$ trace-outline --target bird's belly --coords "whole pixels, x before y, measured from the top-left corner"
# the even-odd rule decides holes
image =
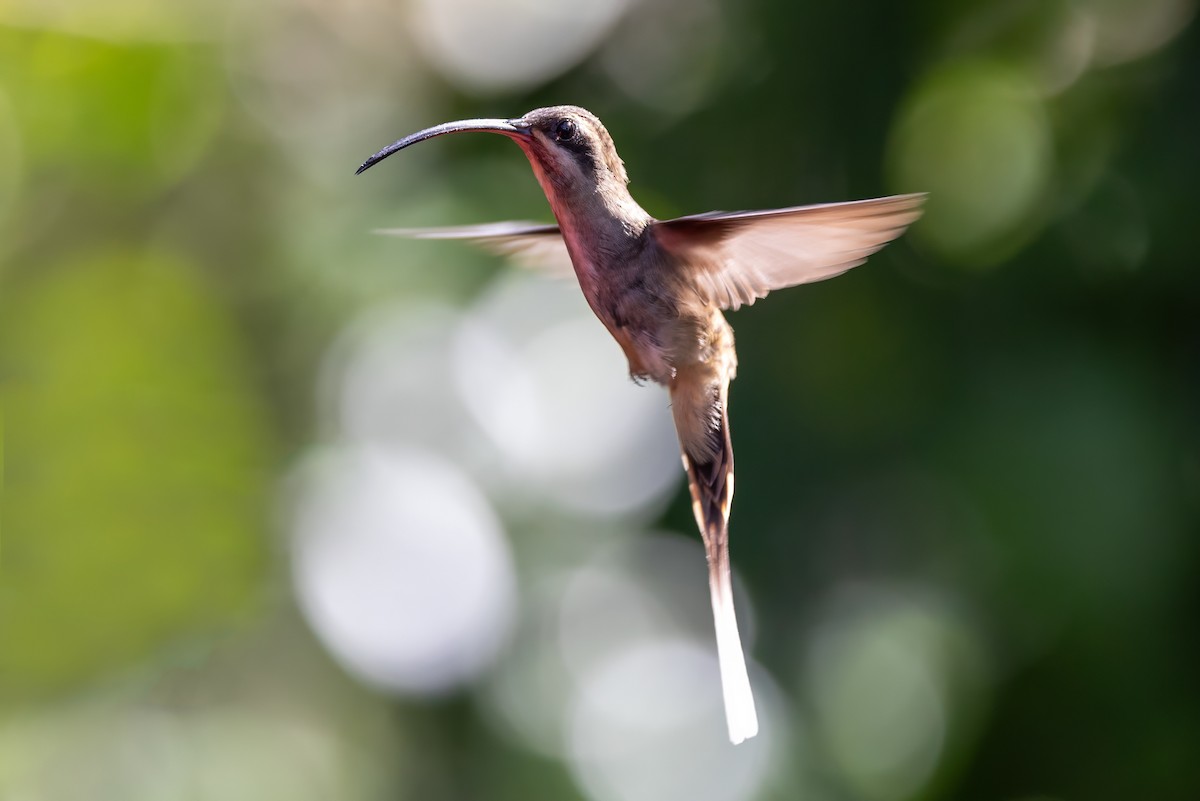
[[[628,304],[613,303],[611,294],[589,282],[584,282],[584,275],[579,275],[580,283],[589,305],[598,319],[621,347],[629,363],[629,374],[636,380],[650,379],[661,384],[667,384],[675,374],[669,349],[664,342],[661,322],[636,304],[632,310]]]
[[[563,226],[564,238],[581,288],[590,308],[621,347],[629,363],[630,374],[635,380],[650,379],[665,385],[674,377],[675,371],[662,331],[664,318],[661,299],[639,290],[632,270],[611,265],[601,269],[584,255],[588,250],[575,241],[571,228]]]

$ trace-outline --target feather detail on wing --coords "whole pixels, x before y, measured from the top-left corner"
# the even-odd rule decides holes
[[[830,278],[864,262],[867,257],[898,236],[919,217],[926,194],[910,194],[867,200],[796,207],[773,210],[726,213],[713,212],[658,222],[653,228],[660,244],[688,265],[695,288],[706,300],[724,309],[734,310],[750,304],[774,290]]]
[[[573,276],[573,269],[565,243],[557,226],[525,222],[500,222],[487,224],[455,227],[378,229],[375,233],[421,239],[452,239],[467,240],[495,254],[509,258],[522,266],[535,268],[548,274],[563,277]]]

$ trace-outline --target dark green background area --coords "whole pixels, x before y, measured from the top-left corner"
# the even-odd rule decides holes
[[[423,60],[402,12],[387,11],[390,36],[338,35],[316,5],[236,25],[179,17],[103,35],[45,17],[0,16],[0,730],[129,682],[170,705],[203,706],[213,699],[163,676],[204,664],[239,678],[255,663],[332,688],[321,704],[365,705],[433,736],[402,745],[423,799],[468,797],[453,766],[473,766],[493,778],[469,789],[471,798],[577,797],[561,766],[502,740],[465,695],[428,707],[360,694],[293,621],[279,513],[280,478],[326,433],[315,407],[322,354],[355,314],[380,300],[465,304],[482,293],[504,267],[465,248],[404,244],[365,233],[384,226],[549,218],[549,210],[518,150],[496,137],[453,137],[353,178],[361,158],[408,131],[459,117],[514,117],[535,106],[576,102],[604,119],[627,165],[633,194],[656,216],[800,204],[930,190],[926,219],[864,266],[828,283],[782,292],[731,315],[741,357],[730,405],[739,472],[732,528],[736,565],[757,606],[757,659],[776,675],[789,677],[819,600],[852,579],[939,587],[958,600],[986,657],[987,688],[966,688],[943,763],[914,799],[1200,799],[1200,203],[1200,31],[1192,22],[1140,53],[1104,43],[1138,27],[1137,2],[763,2],[717,5],[719,36],[676,60],[655,95],[629,96],[605,65],[637,23],[636,8],[572,66],[521,86],[485,90],[449,79]],[[1067,68],[1078,14],[1093,14],[1092,58]],[[684,484],[658,522],[676,531],[693,531]],[[398,247],[420,255],[420,270],[397,265]],[[354,743],[383,722],[355,720]],[[867,798],[833,780],[836,799]],[[776,798],[800,793],[781,779]],[[1191,13],[1194,3],[1151,3]]]

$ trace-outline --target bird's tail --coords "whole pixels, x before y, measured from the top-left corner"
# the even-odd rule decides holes
[[[706,550],[719,663],[729,736],[735,745],[758,733],[757,716],[735,614],[728,546],[728,521],[734,486],[734,468],[726,405],[727,386],[710,386],[700,397],[683,387],[672,387],[673,412],[682,447],[682,459],[688,478],[696,521],[702,534]]]

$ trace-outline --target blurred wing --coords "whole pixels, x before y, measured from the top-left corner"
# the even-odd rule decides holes
[[[717,212],[683,217],[656,224],[656,235],[665,249],[682,257],[694,272],[693,283],[702,296],[721,308],[735,310],[767,295],[772,290],[828,279],[864,262],[867,257],[898,236],[921,215],[920,207],[927,195],[921,193],[850,202],[795,207],[775,210],[727,213]]]
[[[523,266],[532,267],[559,277],[574,277],[573,269],[566,246],[557,226],[523,222],[500,222],[470,226],[435,228],[379,229],[376,233],[422,239],[457,239],[468,240],[493,253],[509,258]]]

